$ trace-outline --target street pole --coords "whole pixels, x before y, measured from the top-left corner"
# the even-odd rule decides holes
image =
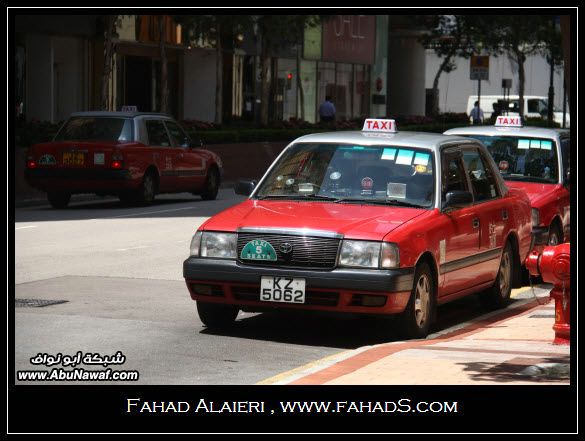
[[[547,117],[548,123],[549,125],[552,124],[553,118],[554,90],[553,80],[554,78],[554,60],[551,53],[550,62],[550,76],[549,85]]]

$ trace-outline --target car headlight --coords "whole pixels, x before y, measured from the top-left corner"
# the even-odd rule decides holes
[[[339,265],[349,267],[374,268],[397,268],[399,265],[399,252],[397,244],[367,241],[344,240],[341,249],[339,257]]]
[[[197,232],[194,236],[191,243],[191,256],[214,258],[235,259],[237,256],[237,237],[235,233]]]
[[[540,223],[540,219],[539,210],[535,208],[532,208],[531,212],[532,218],[532,227],[536,227],[539,226]]]

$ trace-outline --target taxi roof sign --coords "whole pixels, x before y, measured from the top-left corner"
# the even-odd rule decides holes
[[[391,119],[383,119],[369,118],[364,121],[362,131],[374,132],[397,133],[395,120]]]
[[[521,117],[519,116],[498,116],[496,120],[495,125],[497,127],[521,127],[523,126]]]

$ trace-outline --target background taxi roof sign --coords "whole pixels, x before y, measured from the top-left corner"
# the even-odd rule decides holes
[[[364,121],[362,131],[373,132],[396,133],[396,125],[395,120],[391,119],[379,119],[369,118]]]
[[[521,117],[519,116],[498,116],[496,120],[495,125],[497,127],[521,127],[523,126]]]

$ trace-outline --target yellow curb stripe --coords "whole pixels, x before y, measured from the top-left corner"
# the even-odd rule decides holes
[[[515,289],[512,290],[511,293],[510,297],[513,298],[519,294],[527,291],[531,290],[531,287],[529,286],[523,286],[523,287]],[[534,288],[537,289],[541,286],[538,285],[534,285]]]
[[[256,383],[256,385],[267,385],[275,383],[285,378],[310,369],[316,367],[321,364],[343,357],[343,355],[353,352],[353,350],[346,350],[320,359],[309,363],[304,365],[282,373],[278,374],[274,376]]]

